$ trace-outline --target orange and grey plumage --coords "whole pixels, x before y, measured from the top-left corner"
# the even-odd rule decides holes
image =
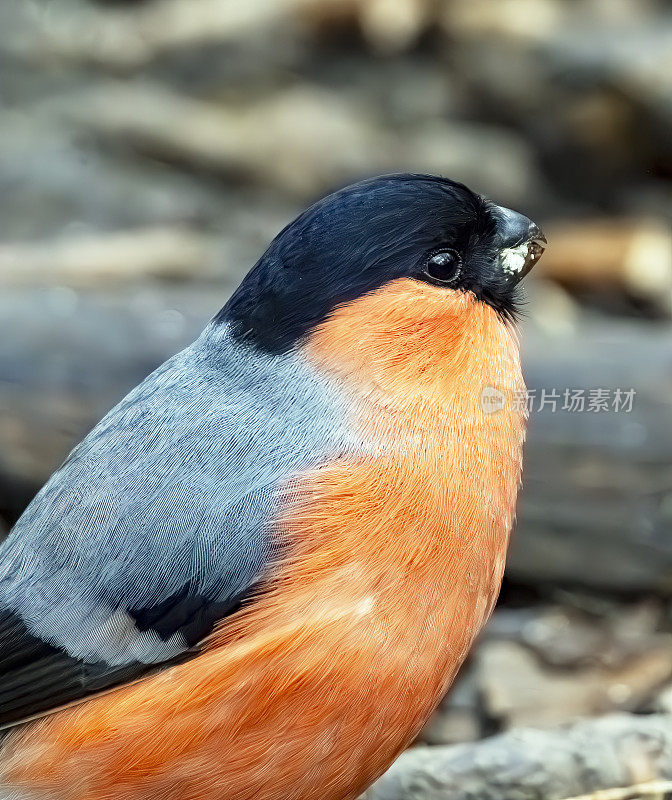
[[[189,589],[159,600],[161,625],[124,629],[123,658],[114,655],[119,624],[91,630],[88,661],[81,635],[69,651],[67,626],[50,635],[26,613],[26,594],[6,592],[14,631],[20,619],[35,654],[8,671],[10,686],[18,685],[4,716],[0,676],[0,718],[12,725],[0,751],[0,798],[63,800],[149,800],[154,798],[244,800],[344,800],[357,797],[411,741],[449,686],[495,602],[499,590],[520,477],[525,419],[512,404],[490,415],[481,411],[481,389],[494,386],[511,399],[524,388],[512,319],[514,286],[536,257],[541,234],[528,220],[484,201],[458,184],[425,176],[392,176],[359,184],[321,202],[286,229],[206,332],[208,359],[195,359],[211,378],[226,349],[235,349],[239,370],[251,375],[235,399],[264,409],[265,415],[253,417],[264,438],[280,436],[273,449],[254,449],[254,434],[224,426],[227,437],[250,438],[248,463],[235,463],[251,486],[239,517],[249,526],[244,543],[257,536],[246,590],[233,592],[200,574],[188,574]],[[223,574],[235,557],[220,543],[194,531],[190,566],[208,564]],[[46,699],[33,721],[23,721],[20,698],[31,693],[30,675],[47,672],[35,685]],[[302,433],[297,450],[312,440],[304,458],[293,463],[281,446],[288,424]],[[119,597],[113,619],[153,621],[159,617]],[[59,674],[67,686],[79,675],[81,690],[74,704],[59,709]],[[144,406],[153,426],[152,448],[171,432],[157,429],[166,418]],[[318,274],[341,256],[328,253],[339,246],[350,253],[334,274]],[[179,562],[166,543],[165,562],[146,565],[160,574]],[[260,528],[248,508],[257,501],[266,511]],[[266,392],[274,375],[283,376],[280,397]],[[156,525],[170,526],[158,493]],[[199,642],[188,642],[196,618],[202,622]],[[287,466],[278,471],[262,461],[274,455]],[[193,597],[213,613],[193,615]],[[58,533],[39,542],[58,551]],[[115,544],[115,557],[122,562],[128,543]],[[200,436],[214,436],[217,429],[203,423]],[[194,552],[209,547],[207,557],[195,562]],[[152,394],[151,377],[139,398]],[[291,264],[293,248],[304,271]],[[40,633],[46,652],[34,650]],[[191,375],[192,393],[202,384]],[[239,414],[230,399],[228,414]],[[30,570],[23,548],[21,565]]]

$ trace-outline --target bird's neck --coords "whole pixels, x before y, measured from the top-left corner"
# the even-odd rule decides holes
[[[510,324],[504,322],[493,309],[469,294],[443,289],[408,279],[400,279],[337,310],[311,335],[305,350],[314,363],[341,381],[344,387],[359,399],[362,414],[361,425],[393,440],[403,443],[407,431],[432,430],[434,435],[479,430],[488,442],[504,438],[508,446],[522,436],[525,420],[518,407],[525,388],[521,372],[517,338]]]

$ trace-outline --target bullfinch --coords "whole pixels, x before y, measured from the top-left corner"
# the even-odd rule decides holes
[[[524,216],[490,202],[457,182],[435,176],[402,174],[369,179],[337,191],[309,208],[282,231],[195,342],[164,363],[114,408],[69,455],[27,509],[0,548],[0,799],[18,800],[351,800],[366,788],[416,736],[455,676],[498,595],[520,477],[525,414],[513,400],[524,388],[515,329],[518,284],[544,250],[541,230]],[[481,401],[494,391],[503,400],[494,411]]]

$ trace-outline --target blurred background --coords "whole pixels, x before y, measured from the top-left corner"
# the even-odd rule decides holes
[[[550,246],[529,283],[522,338],[531,416],[523,493],[505,585],[497,611],[453,691],[421,738],[431,746],[471,741],[521,725],[547,727],[616,710],[641,714],[672,709],[672,3],[656,0],[122,0],[4,0],[0,5],[0,523],[6,531],[74,443],[141,378],[197,334],[273,237],[304,205],[331,189],[366,175],[402,170],[437,173],[454,178],[542,223]],[[566,389],[584,396],[584,408],[567,402]]]

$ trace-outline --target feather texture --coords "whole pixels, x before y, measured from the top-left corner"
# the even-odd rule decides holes
[[[358,438],[348,431],[346,400],[301,355],[261,356],[231,339],[226,327],[212,325],[197,342],[159,368],[102,420],[43,488],[0,549],[0,725],[4,725],[73,700],[184,654],[263,582],[283,546],[268,524],[278,513],[278,487],[288,485],[292,475],[358,449]]]
[[[516,339],[494,310],[469,295],[401,279],[337,310],[306,342],[304,354],[318,374],[343,387],[361,448],[292,476],[272,530],[290,545],[261,595],[217,627],[200,656],[138,683],[24,727],[9,735],[0,764],[4,783],[28,792],[47,792],[50,800],[153,800],[159,796],[182,800],[353,800],[415,736],[453,678],[498,595],[520,474],[524,418],[511,407],[484,415],[478,402],[483,386],[496,386],[509,397],[523,388]]]

